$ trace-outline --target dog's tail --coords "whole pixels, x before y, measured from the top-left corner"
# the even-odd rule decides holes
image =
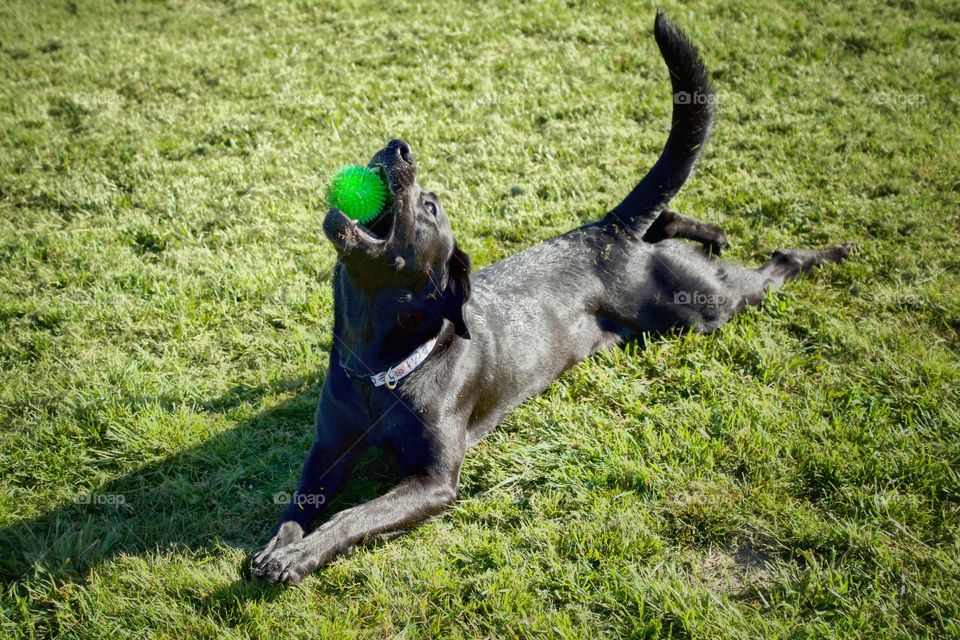
[[[691,42],[659,11],[656,16],[654,32],[656,40],[670,73],[673,92],[673,110],[671,130],[663,151],[654,166],[623,201],[606,216],[604,222],[623,225],[639,235],[643,234],[688,178],[709,136],[713,122],[715,97],[709,82],[707,72]]]

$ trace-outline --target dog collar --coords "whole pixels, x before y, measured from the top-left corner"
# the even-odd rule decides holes
[[[433,349],[437,342],[439,336],[435,336],[419,346],[413,353],[400,363],[384,371],[369,376],[369,379],[375,387],[385,386],[389,389],[394,389],[399,381],[410,373],[424,361]]]

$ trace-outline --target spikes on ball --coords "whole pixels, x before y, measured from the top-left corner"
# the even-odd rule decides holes
[[[379,173],[358,165],[351,165],[341,169],[334,174],[328,188],[328,201],[329,205],[338,209],[350,218],[360,223],[364,223],[374,219],[380,214],[388,199],[388,190]]]

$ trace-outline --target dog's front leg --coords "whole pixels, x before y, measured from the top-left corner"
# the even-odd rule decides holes
[[[387,493],[371,501],[338,513],[312,533],[297,542],[275,551],[267,559],[260,573],[261,577],[268,582],[299,583],[306,575],[357,544],[377,535],[410,527],[443,510],[456,498],[459,470],[459,461],[455,471],[435,472],[431,471],[407,477]]]
[[[264,568],[269,558],[279,550],[302,539],[313,521],[322,512],[323,508],[336,494],[355,463],[357,449],[348,450],[317,440],[312,446],[302,470],[296,492],[291,496],[268,541],[250,560],[250,568],[253,575],[262,576]]]
[[[362,437],[337,407],[329,384],[325,384],[318,407],[316,419],[316,436],[302,469],[296,491],[289,499],[266,544],[250,558],[250,571],[253,576],[260,576],[269,558],[279,550],[302,539],[312,523],[333,498],[351,472],[359,454],[368,448]]]

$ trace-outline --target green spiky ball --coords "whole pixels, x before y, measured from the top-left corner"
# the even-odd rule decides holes
[[[333,175],[328,188],[328,201],[329,205],[338,209],[350,218],[360,223],[364,223],[374,219],[380,214],[388,198],[388,189],[378,173],[358,165],[351,165],[341,169]]]

